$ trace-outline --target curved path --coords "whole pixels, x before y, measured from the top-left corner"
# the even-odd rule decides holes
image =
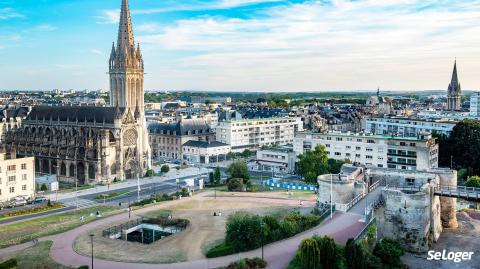
[[[360,222],[362,216],[354,214],[345,214],[337,212],[332,218],[325,221],[320,225],[310,230],[306,231],[288,239],[272,243],[264,247],[264,257],[268,264],[268,268],[277,269],[286,268],[288,264],[296,253],[298,246],[302,240],[315,234],[332,236],[337,243],[345,243],[348,239],[357,235],[363,228],[366,223]],[[105,225],[112,222],[124,221],[128,220],[128,214],[120,214],[90,223],[58,235],[42,238],[39,240],[52,240],[51,257],[57,262],[64,265],[74,267],[91,264],[91,257],[83,256],[74,251],[73,246],[75,239],[83,233],[91,230],[101,225]],[[94,259],[94,269],[154,269],[191,269],[214,268],[225,266],[232,262],[244,257],[261,257],[261,248],[247,252],[211,259],[205,259],[169,264],[138,264],[122,262],[118,262]],[[214,199],[206,195],[209,193],[203,193],[190,198],[167,202],[154,206],[137,210],[133,216],[179,204],[187,200]],[[230,196],[226,197],[217,197],[217,200],[227,200],[238,199],[252,201],[274,203],[297,206],[299,200],[292,200],[273,198],[243,197]],[[314,202],[305,202],[304,206],[313,206]]]

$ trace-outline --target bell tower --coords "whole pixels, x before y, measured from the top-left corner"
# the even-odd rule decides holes
[[[143,115],[144,107],[144,64],[142,55],[139,44],[135,45],[128,0],[122,0],[120,19],[117,44],[113,43],[109,63],[110,85],[110,102],[111,106],[115,106],[129,108],[133,111],[138,109]]]

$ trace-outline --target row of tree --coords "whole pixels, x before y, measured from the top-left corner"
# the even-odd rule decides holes
[[[317,145],[314,149],[306,152],[307,153],[299,155],[299,160],[297,168],[298,174],[305,178],[305,182],[317,185],[317,176],[325,174],[334,174],[339,173],[342,165],[346,163],[350,163],[349,159],[341,160],[329,159],[327,151],[323,145]]]

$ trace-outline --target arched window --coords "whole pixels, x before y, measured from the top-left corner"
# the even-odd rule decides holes
[[[69,168],[69,177],[75,177],[75,165],[73,164],[71,164]]]
[[[95,179],[95,173],[96,173],[95,169],[95,165],[91,164],[90,163],[88,170],[89,179]]]
[[[61,163],[60,175],[65,176],[66,176],[66,166],[64,162]]]

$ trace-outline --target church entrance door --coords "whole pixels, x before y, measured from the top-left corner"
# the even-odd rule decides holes
[[[77,178],[78,182],[80,185],[84,185],[85,183],[85,167],[83,163],[79,163],[77,166]]]

